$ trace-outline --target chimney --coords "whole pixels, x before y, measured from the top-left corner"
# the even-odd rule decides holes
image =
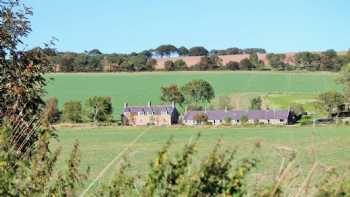
[[[151,107],[151,101],[148,102],[148,107]]]
[[[207,107],[205,105],[204,110],[204,112],[207,113]]]
[[[127,108],[128,107],[128,103],[126,101],[124,104],[124,108]]]
[[[174,100],[171,104],[172,107],[175,108],[175,103]]]
[[[187,104],[185,108],[185,113],[187,113],[188,109],[188,108]]]
[[[227,106],[225,106],[225,112],[229,111],[228,110]]]

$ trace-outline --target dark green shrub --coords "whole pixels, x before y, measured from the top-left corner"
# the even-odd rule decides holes
[[[82,122],[82,109],[81,102],[79,101],[70,101],[65,103],[64,104],[62,109],[63,119],[64,121],[69,122],[77,123]]]

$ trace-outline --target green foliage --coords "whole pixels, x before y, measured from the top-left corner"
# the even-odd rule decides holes
[[[304,66],[305,69],[307,70],[316,71],[314,70],[319,70],[321,57],[319,54],[317,54],[309,52],[299,52],[301,53],[297,53],[294,58],[297,65],[298,64]]]
[[[178,48],[178,52],[180,56],[187,56],[189,53],[189,51],[186,47],[182,46],[183,47]]]
[[[184,101],[184,97],[182,93],[178,87],[177,85],[170,85],[166,87],[161,87],[161,101],[165,102],[166,103],[172,103],[174,102],[176,104],[182,105]]]
[[[164,63],[164,67],[166,71],[171,71],[186,70],[187,68],[186,62],[180,59],[174,62],[170,60],[168,60]]]
[[[299,121],[300,124],[303,125],[308,125],[313,124],[313,117],[309,115],[305,115],[304,117],[303,115]]]
[[[245,183],[244,179],[247,175],[247,173],[253,169],[256,165],[257,160],[253,159],[245,159],[240,163],[236,169],[232,170],[232,162],[234,158],[234,152],[220,150],[220,145],[219,142],[209,154],[206,160],[201,163],[200,169],[195,178],[191,183],[189,187],[190,196],[214,196],[221,195],[240,196],[244,196],[246,193]]]
[[[237,62],[231,61],[226,64],[226,69],[231,70],[239,70],[239,63]]]
[[[230,110],[234,109],[234,106],[232,98],[229,96],[220,96],[216,98],[212,101],[210,106],[208,107],[211,109],[216,109],[220,110],[225,109]]]
[[[59,172],[55,172],[55,163],[56,165],[60,153],[60,149],[53,151],[49,150],[50,129],[42,128],[37,131],[41,134],[33,146],[30,154],[19,155],[11,149],[11,145],[4,129],[0,129],[0,141],[3,142],[0,148],[0,195],[3,196],[52,196],[75,196],[77,191],[83,182],[87,177],[87,173],[80,173],[79,168],[80,164],[79,149],[78,143],[75,144],[69,160],[67,162],[67,170]]]
[[[242,60],[241,60],[239,64],[240,71],[241,70],[251,70],[254,66],[250,61],[250,60],[246,58]]]
[[[263,66],[263,62],[259,60],[257,53],[252,53],[249,55],[249,59],[250,63],[254,66],[252,67],[258,69],[256,70],[261,70]]]
[[[186,144],[182,151],[173,156],[168,152],[173,143],[171,138],[158,153],[154,161],[150,165],[150,169],[146,176],[138,178],[141,180],[133,178],[125,173],[128,166],[123,164],[110,185],[100,190],[98,196],[128,196],[132,195],[147,196],[218,196],[224,196],[228,195],[233,196],[242,196],[246,194],[247,190],[245,183],[245,179],[250,171],[256,166],[257,162],[255,159],[249,159],[237,160],[238,165],[233,167],[234,160],[233,151],[223,150],[219,142],[205,159],[201,163],[198,170],[192,165],[192,161],[196,152],[195,150],[199,136],[198,134],[197,138]],[[139,181],[144,183],[138,187],[135,183]]]
[[[216,55],[211,55],[210,57],[206,56],[202,57],[199,63],[193,67],[196,70],[213,70],[217,69],[222,66],[222,62],[221,58],[220,58]]]
[[[122,71],[148,71],[153,69],[153,67],[154,61],[153,63],[144,55],[140,54],[136,54],[131,56],[125,61],[120,65]]]
[[[110,97],[103,97],[95,96],[87,99],[85,103],[85,110],[88,120],[96,123],[97,122],[108,122],[112,121],[112,115],[113,111],[112,102]]]
[[[345,101],[345,97],[340,93],[333,91],[328,91],[330,92],[326,92],[319,95],[318,98],[317,106],[321,109],[328,113],[330,116],[332,113],[336,113],[340,111],[341,110],[341,106],[343,105]]]
[[[197,104],[201,102],[210,102],[215,96],[214,90],[210,83],[204,80],[192,80],[184,85],[181,89],[181,91],[183,94],[186,102],[189,103],[193,103]]]
[[[274,69],[279,70],[285,70],[286,68],[286,63],[285,65],[284,61],[286,57],[285,54],[278,54],[271,53],[267,54],[267,56],[269,63]]]
[[[189,56],[207,56],[209,53],[207,49],[203,47],[199,46],[197,47],[193,47],[189,49]]]
[[[326,177],[322,180],[320,182],[317,186],[317,191],[315,195],[316,197],[343,196],[350,196],[350,180],[347,173],[337,171],[336,169],[332,169],[327,172],[326,173]]]
[[[99,189],[95,195],[96,196],[111,196],[109,197],[118,196],[129,196],[136,195],[135,189],[136,191],[136,189],[134,184],[136,180],[133,176],[128,176],[127,174],[127,170],[132,166],[126,161],[126,157],[121,163],[114,177],[109,185],[104,185]]]
[[[82,106],[80,101],[69,101],[63,104],[62,110],[63,120],[69,122],[77,123],[82,122]]]
[[[186,62],[181,59],[178,59],[180,60],[176,60],[174,63],[175,65],[175,69],[178,70],[186,70],[187,69],[187,65]]]
[[[254,110],[261,110],[262,105],[262,101],[261,97],[257,97],[250,100],[250,105],[249,109]]]
[[[291,110],[289,111],[298,116],[299,116],[305,113],[305,110],[302,104],[296,103],[291,103],[289,109]]]
[[[51,195],[52,196],[75,196],[77,195],[77,191],[82,185],[83,187],[83,183],[87,180],[90,169],[88,168],[86,172],[87,173],[81,173],[79,167],[80,169],[81,157],[79,147],[79,143],[75,142],[73,149],[67,162],[67,166],[68,166],[65,172],[59,172],[56,179],[53,180],[48,190],[49,190],[47,194]]]
[[[178,51],[176,47],[172,45],[171,45],[167,44],[169,45],[162,45],[155,49],[155,51],[158,55],[162,57],[165,56],[169,56],[173,53],[176,53]]]

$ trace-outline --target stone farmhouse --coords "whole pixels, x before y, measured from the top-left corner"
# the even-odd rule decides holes
[[[185,113],[183,121],[184,124],[189,126],[201,124],[196,117],[199,115],[203,115],[207,117],[207,122],[213,125],[220,125],[229,121],[233,125],[237,125],[241,124],[241,120],[245,115],[248,124],[254,124],[258,123],[262,124],[281,125],[287,125],[291,117],[290,111],[286,110],[244,110],[214,110],[210,111],[190,111]]]
[[[143,106],[130,106],[126,103],[125,102],[124,107],[122,115],[121,114],[121,119],[124,125],[138,126],[153,125],[160,126],[177,124],[179,120],[179,113],[177,109],[176,108],[174,103],[171,105],[152,105],[150,101],[147,105]]]

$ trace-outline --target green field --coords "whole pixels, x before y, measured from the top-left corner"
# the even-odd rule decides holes
[[[58,167],[62,168],[65,160],[67,159],[70,151],[75,140],[79,140],[81,146],[82,158],[82,168],[91,167],[91,171],[90,180],[94,178],[100,171],[132,141],[141,133],[147,131],[139,139],[127,152],[128,159],[132,165],[131,173],[138,174],[143,174],[148,167],[149,162],[152,161],[156,153],[165,142],[172,136],[174,137],[174,144],[171,150],[174,152],[180,151],[185,143],[200,131],[203,134],[199,141],[196,156],[193,163],[199,163],[219,139],[223,138],[225,147],[232,150],[237,148],[238,153],[238,157],[243,157],[250,156],[254,146],[257,141],[261,142],[261,148],[256,156],[261,162],[258,169],[254,173],[262,173],[268,177],[274,176],[278,169],[282,160],[281,151],[288,149],[295,150],[297,155],[296,160],[299,165],[307,172],[314,159],[321,164],[326,166],[343,167],[347,167],[350,159],[350,127],[322,127],[314,129],[306,127],[298,128],[208,128],[137,128],[117,128],[64,128],[58,129],[59,142],[54,143],[54,147],[62,146],[62,156],[59,160]],[[118,162],[105,174],[103,181],[110,180],[114,172]]]
[[[257,95],[273,96],[271,107],[287,107],[289,102],[300,101],[307,99],[311,99],[318,93],[329,90],[341,90],[340,86],[336,84],[335,80],[338,75],[331,73],[313,72],[244,72],[214,71],[216,72],[165,72],[143,73],[100,73],[50,74],[46,76],[55,79],[49,82],[47,88],[48,96],[55,96],[58,98],[60,107],[65,101],[72,100],[79,100],[83,101],[90,96],[112,96],[115,111],[119,112],[126,101],[132,104],[138,105],[147,103],[150,99],[153,103],[160,103],[160,87],[166,85],[173,84],[177,84],[181,85],[193,79],[204,79],[209,81],[213,86],[215,90],[216,96],[228,96],[234,94],[243,94],[247,93]],[[280,96],[284,98],[281,99],[275,99]]]

